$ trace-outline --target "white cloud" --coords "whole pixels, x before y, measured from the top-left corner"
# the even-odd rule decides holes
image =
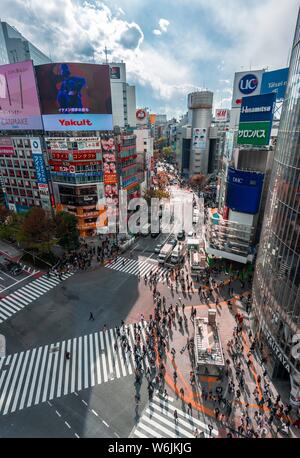
[[[162,32],[160,30],[156,29],[154,29],[153,32],[153,34],[158,36],[162,34]]]
[[[160,18],[159,22],[159,26],[162,31],[163,32],[167,32],[168,27],[170,24],[170,23],[167,19],[161,18]]]

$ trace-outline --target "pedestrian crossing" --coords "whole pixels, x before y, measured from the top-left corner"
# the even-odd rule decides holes
[[[154,396],[144,411],[138,423],[129,437],[148,438],[195,438],[195,430],[198,430],[198,437],[212,437],[216,438],[218,436],[218,432],[214,427],[210,434],[210,431],[204,416],[202,420],[197,419],[197,411],[194,410],[192,415],[174,406],[174,399],[169,396],[166,399],[159,396]],[[178,419],[175,424],[174,414],[175,410],[177,411]]]
[[[0,323],[5,321],[28,305],[53,288],[58,285],[62,281],[58,278],[52,276],[49,278],[45,275],[27,284],[10,294],[0,300]],[[73,273],[62,274],[62,280],[69,278]]]
[[[123,272],[129,274],[134,275],[138,275],[142,277],[148,274],[152,271],[153,275],[155,272],[158,276],[158,281],[162,281],[165,279],[169,269],[162,267],[156,263],[151,263],[147,260],[143,260],[131,259],[118,256],[117,258],[106,265],[105,267]]]
[[[19,263],[23,270],[33,275],[40,272],[40,270],[36,269],[31,266],[29,266],[23,263]]]
[[[16,353],[0,359],[0,415],[4,415],[28,408],[50,400],[54,399],[129,375],[134,374],[136,363],[133,352],[125,352],[121,345],[120,339],[117,339],[116,329],[112,328],[105,331],[96,332]],[[132,349],[134,345],[134,326],[131,324],[124,327],[129,342]],[[146,355],[141,364],[144,371],[151,365]],[[141,327],[142,344],[146,342],[145,327],[140,323]],[[71,358],[66,360],[66,352],[70,352]]]

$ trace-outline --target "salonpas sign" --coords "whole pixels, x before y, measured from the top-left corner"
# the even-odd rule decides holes
[[[265,121],[263,122],[243,122],[239,124],[239,128],[237,142],[238,144],[253,145],[261,146],[262,145],[268,145],[269,143],[271,128],[271,122]]]

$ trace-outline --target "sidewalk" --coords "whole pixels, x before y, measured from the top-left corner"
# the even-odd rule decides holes
[[[191,403],[193,409],[200,411],[215,420],[215,408],[219,409],[218,424],[220,437],[227,437],[228,432],[236,431],[241,423],[241,417],[249,415],[254,431],[261,431],[262,428],[258,426],[254,417],[255,412],[263,412],[268,418],[270,411],[266,405],[259,407],[252,392],[257,388],[261,396],[263,387],[257,380],[259,374],[263,381],[263,368],[258,360],[252,357],[252,363],[249,369],[246,364],[250,344],[247,332],[250,328],[249,319],[238,294],[234,296],[232,310],[228,308],[226,301],[221,301],[217,309],[214,304],[199,304],[193,307],[197,309],[197,316],[207,317],[209,307],[217,310],[217,322],[225,360],[230,359],[231,372],[228,377],[235,382],[235,391],[240,388],[241,398],[237,400],[236,395],[228,392],[228,378],[224,375],[222,381],[212,376],[196,375],[196,382],[194,386],[190,383],[190,372],[194,371],[192,354],[187,348],[187,341],[194,338],[194,325],[190,318],[191,308],[186,299],[184,300],[185,306],[184,312],[187,319],[187,327],[180,328],[176,317],[166,349],[166,358],[165,365],[166,369],[165,382],[169,387],[172,395],[186,404]],[[240,361],[245,372],[244,377],[245,383],[244,390],[239,387],[231,358],[227,350],[227,343],[231,338],[236,322],[234,317],[237,311],[244,314],[244,321],[242,337],[244,349]],[[277,422],[270,427],[265,424],[266,433],[265,437],[286,437],[277,432]],[[227,406],[217,399],[215,388],[222,390],[222,395],[227,401]],[[290,427],[291,437],[300,437],[300,430],[294,427]],[[268,379],[273,400],[278,393],[272,382]],[[212,396],[211,400],[203,398],[203,389],[207,394],[211,391]],[[288,392],[284,396],[280,393],[284,404],[288,404]],[[174,369],[178,376],[176,384],[173,377]],[[171,352],[172,346],[176,352],[174,360]],[[183,399],[179,391],[182,387],[184,391]],[[228,404],[233,408],[228,416]],[[183,316],[182,308],[179,308],[179,315]],[[249,291],[245,291],[242,295],[247,295]],[[249,408],[245,409],[248,402]]]

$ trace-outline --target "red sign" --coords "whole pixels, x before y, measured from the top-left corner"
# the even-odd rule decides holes
[[[51,151],[51,153],[52,159],[67,160],[69,159],[69,153],[55,152]]]
[[[105,172],[104,175],[104,183],[107,184],[117,184],[118,180],[117,179],[117,173],[111,173]]]
[[[145,110],[143,109],[138,109],[136,112],[136,117],[138,120],[142,120],[146,118],[146,114],[147,115]]]
[[[14,153],[14,149],[12,144],[12,140],[9,138],[1,138],[0,141],[0,154],[12,156]]]
[[[79,152],[77,153],[73,153],[73,160],[87,160],[96,159],[96,153],[94,152]]]
[[[229,110],[225,109],[216,109],[215,115],[216,121],[227,121],[229,112]]]

